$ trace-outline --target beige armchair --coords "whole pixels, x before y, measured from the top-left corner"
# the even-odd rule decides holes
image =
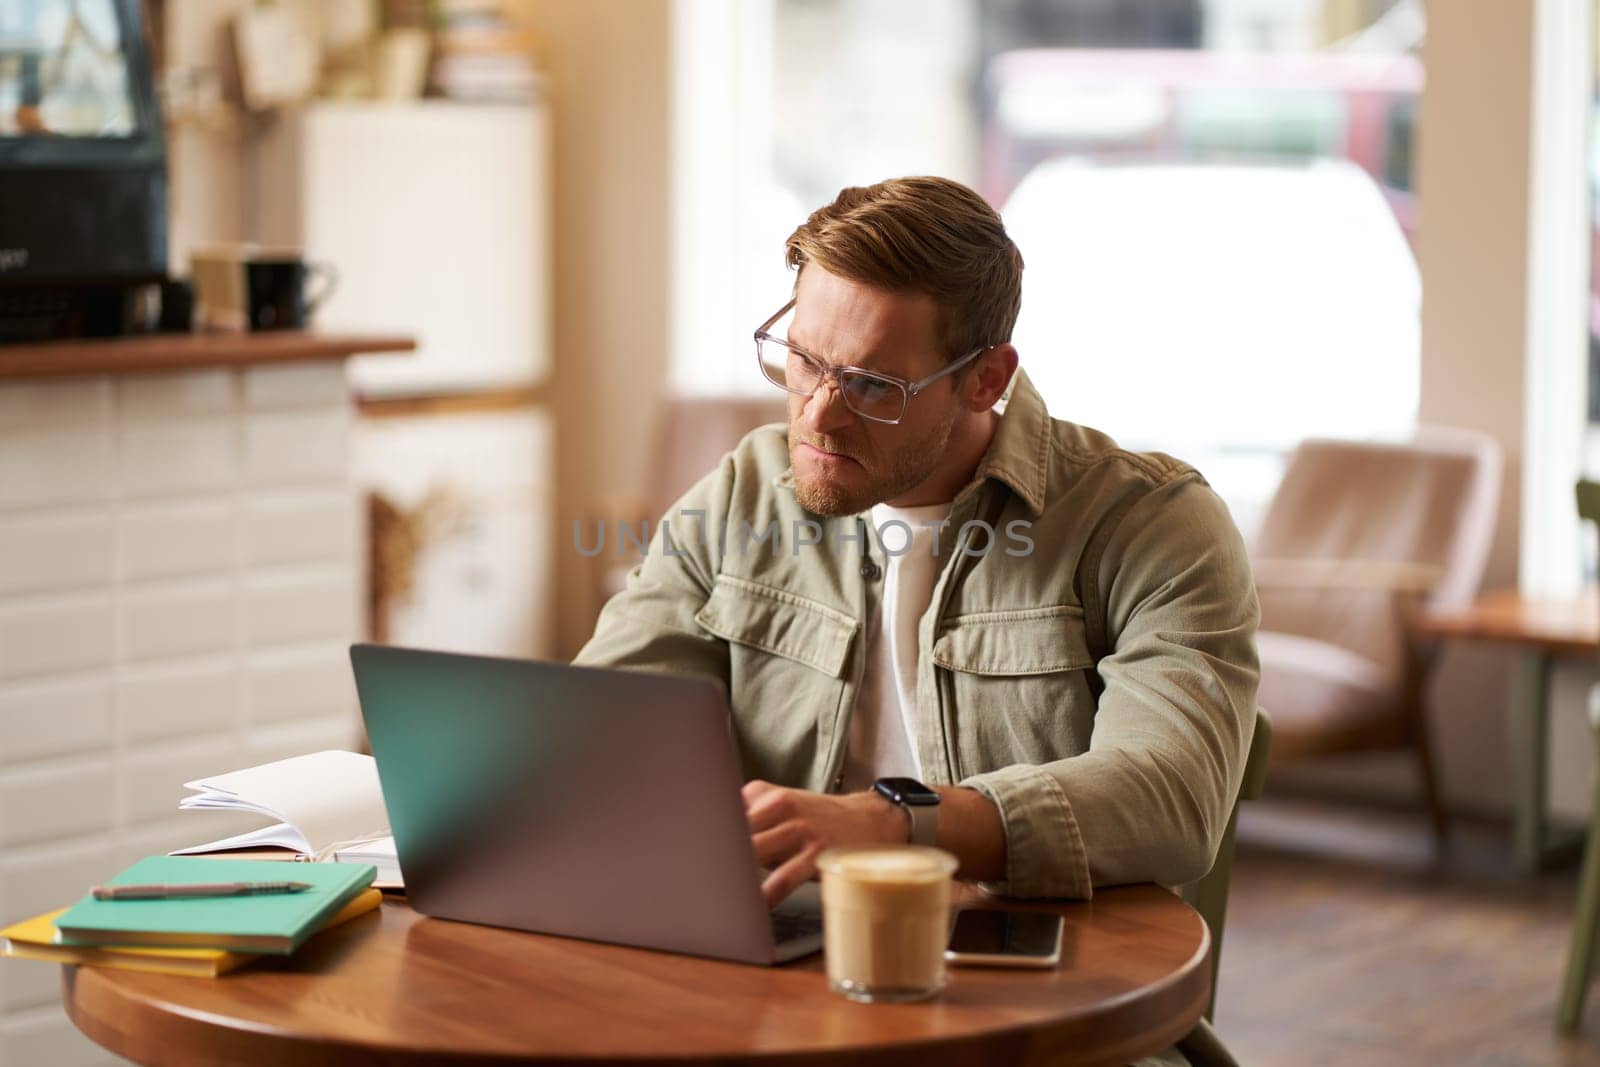
[[[1496,522],[1502,463],[1501,449],[1493,439],[1473,431],[1427,427],[1410,442],[1387,444],[1308,439],[1295,451],[1251,551],[1263,618],[1258,640],[1262,673],[1259,704],[1271,710],[1275,724],[1272,765],[1337,753],[1408,747],[1414,752],[1430,819],[1441,842],[1447,830],[1427,730],[1424,696],[1433,650],[1418,645],[1408,636],[1407,619],[1414,610],[1468,604],[1479,591]]]

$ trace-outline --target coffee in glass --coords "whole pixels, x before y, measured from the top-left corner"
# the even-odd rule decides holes
[[[864,1002],[920,1000],[936,995],[946,983],[944,953],[949,932],[951,881],[958,864],[955,857],[937,848],[905,845],[830,849],[818,857],[824,917],[824,944],[829,987],[850,999]]]

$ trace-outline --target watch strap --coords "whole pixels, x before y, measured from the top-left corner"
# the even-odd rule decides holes
[[[931,846],[936,845],[939,805],[901,805],[902,809],[908,813],[911,821],[911,833],[910,840],[912,844]]]

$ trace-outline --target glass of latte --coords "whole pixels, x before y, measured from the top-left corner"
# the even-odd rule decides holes
[[[863,1002],[920,1000],[936,995],[946,981],[944,954],[949,931],[951,885],[957,858],[936,848],[906,845],[829,849],[818,857],[823,908],[826,967],[830,988],[850,999]]]

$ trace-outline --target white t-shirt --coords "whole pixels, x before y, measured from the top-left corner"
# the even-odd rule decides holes
[[[887,561],[878,615],[868,626],[865,672],[851,720],[840,789],[846,793],[866,789],[879,777],[902,776],[921,779],[922,771],[916,745],[917,672],[920,655],[918,625],[927,608],[945,557],[933,554],[936,539],[942,552],[948,553],[950,537],[933,527],[947,518],[952,505],[946,504],[903,509],[881,504],[872,508],[870,522],[882,540]]]

